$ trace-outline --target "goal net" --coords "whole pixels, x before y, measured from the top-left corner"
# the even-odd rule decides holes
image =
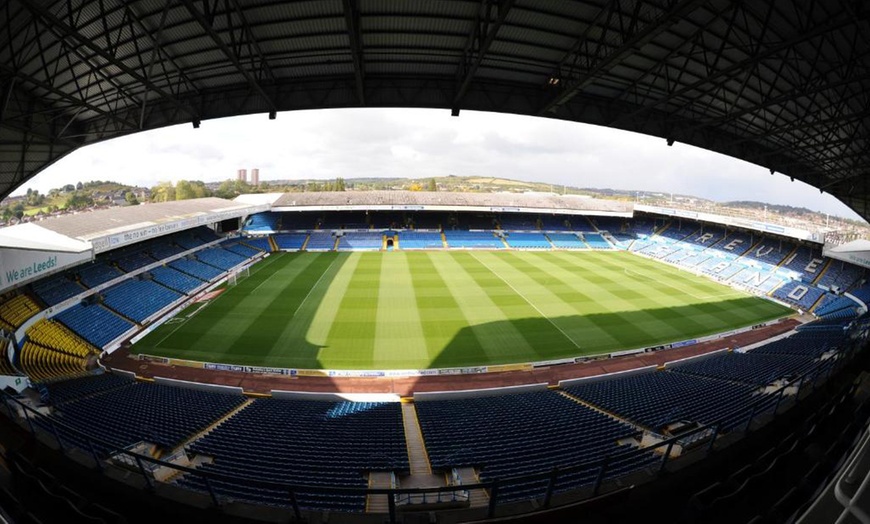
[[[230,271],[227,281],[229,286],[233,286],[237,284],[239,280],[248,277],[250,274],[250,266],[245,266],[245,267],[238,269]]]

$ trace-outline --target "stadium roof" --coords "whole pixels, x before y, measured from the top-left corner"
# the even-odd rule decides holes
[[[272,209],[277,211],[318,209],[350,209],[395,210],[472,208],[477,211],[508,212],[527,212],[537,210],[544,212],[559,211],[569,212],[576,211],[609,214],[613,213],[631,217],[634,203],[614,200],[606,200],[568,195],[564,196],[556,195],[520,193],[474,193],[452,192],[398,191],[347,191],[345,192],[327,192],[285,193],[272,202]]]
[[[538,115],[631,130],[718,151],[800,179],[839,198],[865,217],[870,217],[868,173],[870,166],[870,4],[848,0],[737,1],[719,0],[588,0],[573,2],[550,0],[491,0],[398,2],[347,0],[287,2],[272,0],[135,0],[119,2],[96,0],[9,0],[0,4],[0,196],[5,196],[48,165],[83,145],[147,129],[234,115],[315,108],[372,106],[445,108],[457,114],[463,109]]]
[[[0,229],[0,247],[13,247],[23,249],[47,249],[61,251],[89,249],[93,247],[96,253],[149,237],[216,222],[225,218],[240,217],[253,212],[267,210],[269,206],[255,206],[217,198],[198,199],[112,208],[50,218],[34,223],[21,224]]]

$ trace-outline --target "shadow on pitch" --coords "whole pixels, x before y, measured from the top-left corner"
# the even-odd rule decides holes
[[[711,303],[630,311],[544,318],[539,317],[505,320],[471,326],[461,329],[431,362],[429,368],[469,367],[499,364],[534,362],[658,346],[666,343],[682,341],[731,330],[746,324],[736,312],[758,305],[758,299],[753,296]],[[669,327],[654,339],[647,331],[647,326]],[[705,313],[703,323],[693,317]],[[715,318],[719,319],[714,326],[711,321]],[[759,323],[769,319],[759,319]]]

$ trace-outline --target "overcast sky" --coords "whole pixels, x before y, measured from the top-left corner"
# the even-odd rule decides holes
[[[679,143],[667,148],[665,140],[607,128],[541,118],[463,111],[460,117],[451,117],[447,110],[345,109],[280,113],[274,122],[261,115],[204,121],[198,130],[189,124],[145,132],[84,147],[50,167],[14,193],[21,194],[29,187],[45,192],[68,183],[92,180],[111,180],[150,187],[161,181],[194,180],[219,181],[234,177],[237,169],[259,167],[261,180],[313,178],[472,176],[501,177],[586,187],[682,193],[718,200],[751,200],[793,205],[852,218],[859,217],[830,195],[779,174],[771,176],[765,168]]]

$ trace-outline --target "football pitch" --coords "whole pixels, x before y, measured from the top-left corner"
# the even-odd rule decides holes
[[[195,303],[133,345],[132,352],[209,362],[307,369],[419,369],[531,362],[638,348],[694,338],[754,324],[791,314],[789,309],[680,270],[624,252],[515,251],[374,252],[275,253],[252,267],[249,275],[211,301]]]

